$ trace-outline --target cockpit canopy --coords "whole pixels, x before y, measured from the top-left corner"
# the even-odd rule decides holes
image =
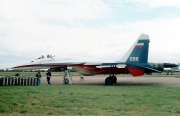
[[[47,58],[50,58],[54,60],[53,57],[55,57],[55,54],[54,56],[52,55],[47,55],[46,59]],[[45,58],[44,55],[41,55],[41,56],[35,59],[36,60],[40,59],[44,59]]]
[[[44,57],[42,54],[41,56],[35,59],[36,60],[45,58]]]

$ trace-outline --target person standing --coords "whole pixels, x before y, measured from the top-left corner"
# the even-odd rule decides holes
[[[50,86],[51,84],[50,80],[51,74],[51,72],[49,68],[47,74],[46,72],[47,78],[47,82]]]
[[[39,69],[38,72],[37,72],[35,77],[37,77],[37,83],[38,85],[41,84],[41,74]]]

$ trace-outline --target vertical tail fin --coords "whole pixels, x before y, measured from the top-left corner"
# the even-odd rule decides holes
[[[126,62],[127,68],[130,73],[134,76],[139,76],[144,75],[145,71],[144,68],[137,66],[143,64],[147,64],[148,60],[148,56],[149,44],[150,40],[149,42],[149,36],[144,34],[141,34],[137,40],[128,51],[123,58],[124,62]]]
[[[148,61],[148,56],[149,44],[150,40],[149,42],[149,36],[144,34],[141,34],[139,37],[128,51],[124,56],[122,59],[122,61],[126,62],[126,64],[132,64],[143,63],[147,63]]]

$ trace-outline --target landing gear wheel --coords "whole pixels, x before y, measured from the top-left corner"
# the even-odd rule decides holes
[[[114,80],[113,79],[112,77],[107,77],[105,80],[105,84],[108,85],[112,85]]]
[[[117,77],[116,76],[112,76],[113,82],[114,83],[118,82],[117,81]]]
[[[64,80],[65,85],[66,84],[70,83],[69,82],[69,81],[66,77]]]

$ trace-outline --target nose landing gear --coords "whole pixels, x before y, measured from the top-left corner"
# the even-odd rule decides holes
[[[64,75],[62,84],[73,84],[72,78],[69,70],[67,68],[64,72],[65,74]]]

